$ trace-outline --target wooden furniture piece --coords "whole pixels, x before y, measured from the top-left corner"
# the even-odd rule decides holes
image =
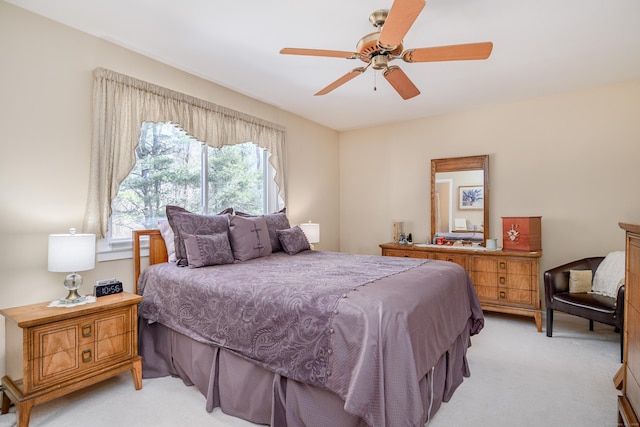
[[[626,232],[626,257],[624,329],[624,361],[622,367],[622,394],[618,398],[618,424],[626,426],[640,426],[638,415],[640,411],[640,225],[624,223],[619,223],[620,227]]]
[[[149,265],[168,261],[167,249],[163,238],[159,230],[155,229],[156,230],[133,230],[133,243],[134,265],[133,267],[134,271],[133,275],[134,291],[137,295],[138,289],[138,281],[141,271],[141,238],[146,237],[149,239]]]
[[[439,222],[437,219],[438,215],[437,207],[441,204],[436,201],[442,199],[436,197],[436,181],[445,177],[452,180],[452,185],[457,189],[463,181],[465,185],[471,184],[465,181],[459,179],[465,176],[465,172],[474,171],[483,171],[482,182],[478,182],[473,184],[483,187],[483,207],[482,222],[484,236],[483,240],[490,237],[489,226],[489,155],[479,155],[477,156],[472,156],[452,158],[434,159],[431,160],[431,229],[430,241],[434,242],[434,237],[438,229],[436,226]],[[450,203],[458,205],[451,200]],[[453,204],[452,209],[455,213],[457,208],[453,210]],[[450,228],[453,228],[453,223]]]
[[[48,307],[49,302],[0,310],[5,319],[6,339],[6,375],[2,379],[4,390],[2,405],[2,414],[8,411],[11,401],[16,405],[18,413],[18,427],[28,427],[32,407],[130,370],[137,390],[142,389],[142,361],[138,354],[137,307],[143,297],[128,293],[120,293],[98,298],[96,302],[72,307]]]
[[[541,233],[541,216],[534,217],[502,217],[503,250],[525,251],[529,252],[542,250]]]
[[[476,250],[459,247],[432,245],[421,246],[411,245],[401,245],[394,243],[380,244],[383,256],[391,256],[432,259],[455,262],[465,268],[469,274],[479,298],[483,310],[529,316],[534,318],[539,333],[542,331],[542,324],[540,295],[539,262],[542,252],[502,251]]]

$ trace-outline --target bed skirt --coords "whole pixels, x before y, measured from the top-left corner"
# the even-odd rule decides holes
[[[186,385],[197,387],[206,399],[206,410],[210,412],[217,406],[226,414],[238,417],[253,423],[270,425],[274,427],[323,427],[329,425],[345,427],[367,427],[365,420],[344,411],[344,402],[337,394],[286,378],[267,370],[228,350],[196,341],[159,323],[149,323],[140,317],[139,332],[139,352],[143,359],[143,378],[172,376],[181,378]],[[430,420],[443,402],[447,402],[469,372],[466,356],[466,351],[470,343],[469,324],[428,374],[420,380],[420,388],[426,423]]]

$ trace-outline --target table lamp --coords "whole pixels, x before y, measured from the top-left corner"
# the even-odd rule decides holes
[[[71,228],[69,234],[55,234],[49,235],[48,252],[48,271],[53,272],[72,272],[67,275],[64,281],[64,287],[68,290],[68,294],[65,298],[61,298],[59,302],[62,304],[77,304],[83,302],[85,297],[79,295],[77,289],[82,285],[83,281],[82,277],[76,272],[90,270],[95,267],[96,242],[96,238],[94,234],[77,234],[75,229]]]
[[[313,244],[320,242],[320,227],[318,223],[312,223],[310,220],[308,223],[304,223],[299,225],[302,230],[307,238],[313,250]]]

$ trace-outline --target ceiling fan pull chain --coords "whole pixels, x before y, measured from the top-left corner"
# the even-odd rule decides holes
[[[376,71],[378,70],[374,70],[373,76],[374,78],[374,91],[377,91],[377,73]]]

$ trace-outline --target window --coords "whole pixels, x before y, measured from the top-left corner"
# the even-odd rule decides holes
[[[287,181],[286,154],[286,127],[194,97],[102,68],[95,68],[94,74],[93,124],[89,189],[83,227],[83,232],[96,234],[102,241],[107,237],[110,226],[113,202],[122,182],[136,165],[135,151],[139,141],[141,123],[146,122],[171,122],[189,124],[183,127],[189,135],[194,135],[209,147],[221,148],[229,144],[250,141],[268,151],[268,161],[275,169],[273,180],[277,183],[279,195],[286,201]],[[265,203],[274,203],[270,194]],[[99,255],[99,259],[116,259]],[[271,184],[266,182],[267,191]]]
[[[284,205],[273,179],[275,171],[268,161],[269,153],[251,142],[216,148],[209,147],[193,138],[173,123],[152,123],[144,122],[141,128],[139,145],[136,149],[136,165],[120,186],[118,194],[112,204],[112,213],[108,235],[103,243],[101,252],[110,252],[122,246],[129,251],[132,230],[157,228],[158,220],[166,217],[164,208],[168,205],[179,205],[193,212],[215,214],[231,206],[239,211],[255,214],[272,212],[281,209]],[[114,256],[107,259],[115,259],[123,256]]]

